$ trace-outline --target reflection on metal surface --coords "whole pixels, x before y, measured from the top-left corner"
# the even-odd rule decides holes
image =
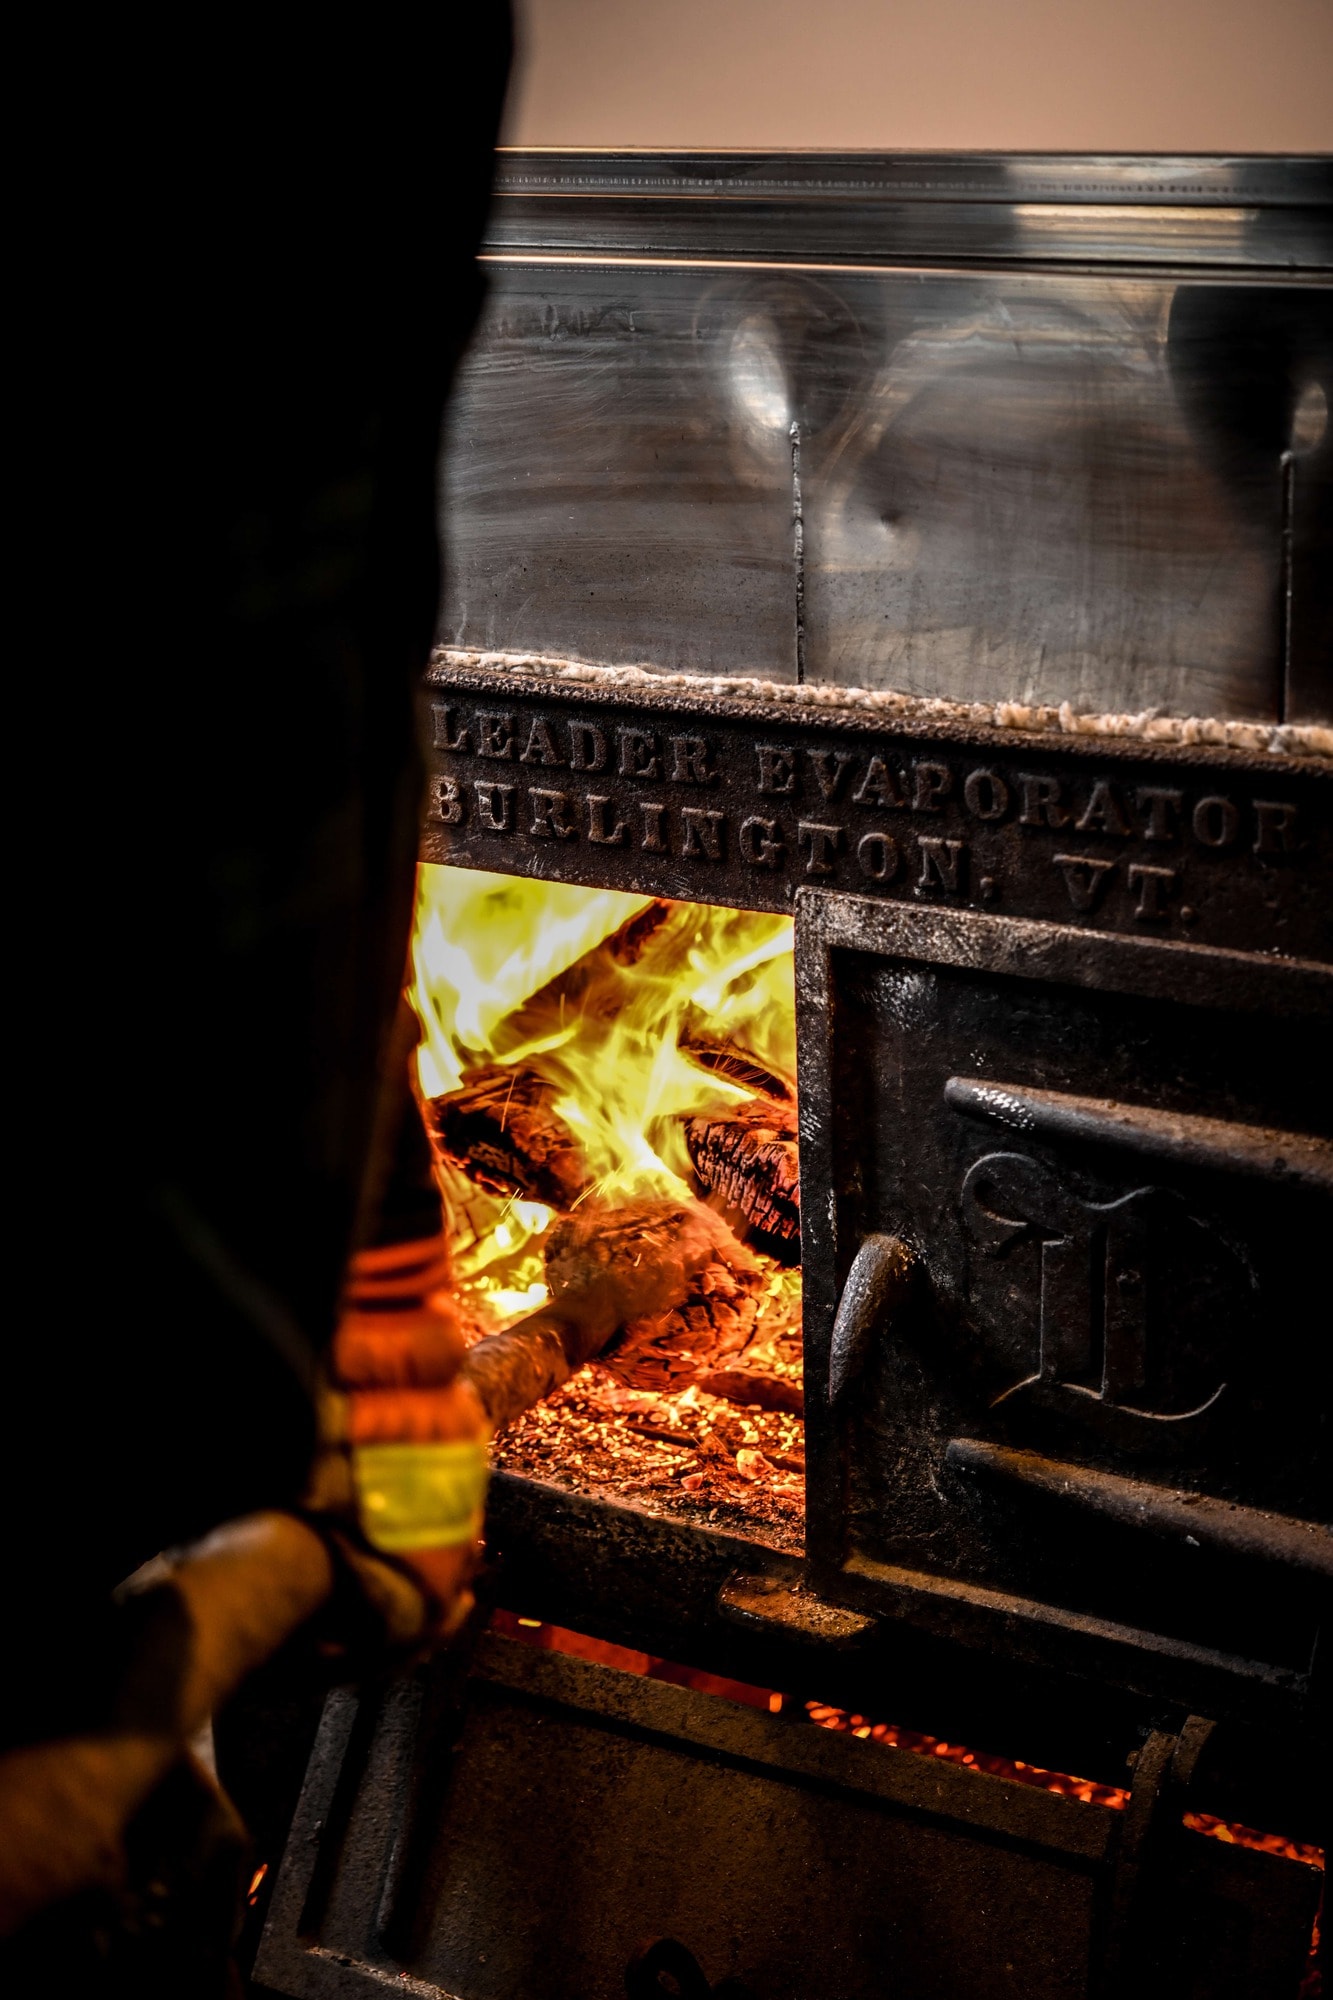
[[[1158,280],[1024,278],[1003,281],[941,277],[917,282],[905,298],[903,280],[850,281],[847,287],[879,364],[861,374],[853,410],[810,477],[809,641],[822,679],[967,699],[981,689],[1020,700],[1069,699],[1078,708],[1109,709],[1156,704],[1178,712],[1266,715],[1273,698],[1272,675],[1254,671],[1274,647],[1272,607],[1278,558],[1276,484],[1229,488],[1203,457],[1174,396],[1167,348],[1172,289]]]
[[[1218,1500],[1200,1492],[1170,1488],[969,1438],[952,1438],[945,1450],[945,1462],[953,1468],[976,1475],[1010,1480],[1031,1490],[1128,1524],[1173,1537],[1194,1548],[1207,1547],[1333,1579],[1333,1532],[1326,1525]]]
[[[1243,260],[1246,237],[1259,223],[1259,211],[1251,209],[1149,206],[1139,205],[1128,212],[1120,206],[1087,204],[1078,209],[1078,224],[1084,238],[1084,248],[1103,257],[1114,257],[1117,247],[1132,256],[1138,251],[1146,232],[1151,232],[1158,252],[1169,252],[1173,244],[1196,255],[1233,261]],[[1031,254],[1041,257],[1049,245],[1057,255],[1069,248],[1070,212],[1066,205],[1017,202],[1012,212],[1017,229]]]
[[[494,269],[491,305],[450,413],[446,507],[450,567],[443,635],[459,642],[643,662],[657,667],[726,672],[758,659],[778,678],[794,678],[789,445],[785,422],[769,420],[784,387],[757,332],[737,357],[738,317],[709,311],[706,288],[691,274]]]
[[[1333,565],[1328,564],[1333,463],[1326,413],[1333,390],[1333,169],[1322,161],[906,160],[549,155],[507,157],[491,227],[492,300],[453,413],[447,512],[452,569],[442,635],[450,643],[679,671],[897,688],[916,694],[1295,722],[1333,719]],[[794,537],[793,424],[800,454],[799,533]]]
[[[490,235],[494,247],[508,250],[563,249],[619,255],[640,253],[853,263],[1088,261],[1111,252],[1138,263],[1217,262],[1210,218],[1215,211],[1244,211],[1248,225],[1233,246],[1237,266],[1288,271],[1326,268],[1330,260],[1329,161],[1324,156],[1209,158],[825,154],[571,153],[502,153]],[[1018,205],[1059,211],[1064,225],[1043,230],[1039,251],[1012,219]]]
[[[1303,384],[1296,398],[1292,414],[1289,450],[1295,455],[1300,456],[1316,451],[1323,442],[1327,428],[1329,406],[1327,390],[1322,382],[1312,379]]]
[[[1047,1134],[1079,1143],[1108,1146],[1140,1155],[1207,1170],[1290,1178],[1293,1184],[1333,1193],[1333,1142],[1316,1135],[1258,1127],[1209,1116],[1191,1115],[1146,1105],[1033,1088],[979,1078],[951,1077],[944,1086],[943,1100],[954,1109],[1019,1131]]]
[[[752,315],[741,322],[732,341],[728,368],[731,390],[744,419],[761,432],[789,431],[791,420],[785,376],[777,350],[776,330],[771,321]]]

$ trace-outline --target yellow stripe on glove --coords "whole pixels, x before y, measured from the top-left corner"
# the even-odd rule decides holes
[[[390,1553],[464,1546],[481,1534],[489,1462],[485,1443],[473,1439],[448,1442],[363,1444],[353,1447],[352,1460],[364,1533],[374,1545]]]

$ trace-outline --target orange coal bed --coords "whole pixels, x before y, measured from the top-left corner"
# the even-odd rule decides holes
[[[639,1257],[635,1219],[669,1205],[706,1210],[711,1250],[668,1307],[630,1314],[598,1356],[500,1430],[493,1450],[496,1467],[603,1498],[624,1499],[790,1549],[801,1546],[805,1510],[792,923],[785,917],[424,864],[419,877],[410,996],[421,1026],[416,1083],[443,1204],[451,1296],[469,1342],[510,1329],[549,1301],[556,1247],[578,1231],[616,1239],[628,1297]]]

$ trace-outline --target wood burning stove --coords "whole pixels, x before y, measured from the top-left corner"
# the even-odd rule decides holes
[[[258,1976],[293,1997],[403,1990],[468,2000],[609,2000],[627,1991],[835,2000],[867,1995],[1294,1995],[1302,1979],[1319,1877],[1292,1854],[1327,1830],[1328,1380],[1323,1246],[1333,1182],[1328,1052],[1333,688],[1331,196],[1327,162],[865,160],[508,156],[491,225],[492,305],[453,419],[446,640],[430,670],[426,863],[622,898],[636,937],[691,910],[752,912],[794,957],[796,1102],[772,1055],[721,1074],[756,1112],[742,1136],[696,1105],[680,1111],[684,1167],[756,1222],[774,1302],[803,1294],[803,1436],[776,1306],[758,1376],[744,1343],[685,1357],[703,1396],[757,1420],[722,1435],[767,1472],[767,1508],[641,1462],[698,1449],[700,1425],[655,1422],[643,1403],[681,1386],[659,1344],[641,1401],[577,1406],[573,1428],[501,1447],[487,1527],[503,1607],[682,1670],[672,1679],[486,1635],[466,1670],[449,1659],[378,1694],[331,1696],[267,1924]],[[517,1180],[509,1107],[545,1117],[551,1088],[509,1042],[494,1068],[426,1090],[438,1146],[545,1213],[577,1203],[590,1172],[574,1126]],[[644,1446],[623,1478],[570,1439],[622,1419]],[[710,1674],[778,1695],[760,1709],[703,1692]],[[552,1045],[552,1018],[525,1018],[528,1047]],[[799,1205],[782,1178],[799,1130]],[[608,915],[587,950],[626,935]]]

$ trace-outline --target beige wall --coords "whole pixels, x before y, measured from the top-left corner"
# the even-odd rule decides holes
[[[1052,149],[1083,151],[1317,151],[1333,149],[1333,0],[889,0],[518,0],[523,51],[505,134],[510,144],[711,148]]]

